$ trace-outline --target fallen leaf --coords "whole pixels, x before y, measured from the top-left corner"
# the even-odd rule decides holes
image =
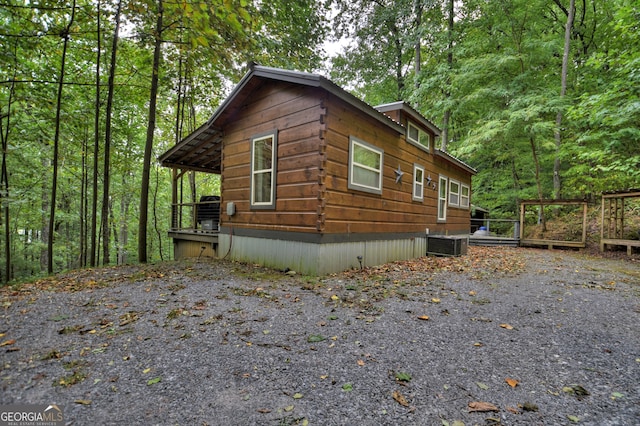
[[[469,290],[469,295],[471,296],[475,296],[477,293],[475,291],[471,290],[470,292]]]
[[[270,413],[271,411],[271,409],[263,408],[261,408],[257,410],[260,413],[267,414],[265,413]]]
[[[470,402],[468,405],[468,411],[471,412],[499,412],[499,408],[494,405],[490,403],[486,402],[478,401],[473,401],[475,402]]]
[[[151,368],[147,368],[143,370],[143,374],[146,374],[150,372],[151,370]]]
[[[327,379],[328,377],[328,375],[322,375],[319,377],[323,380]]]
[[[525,402],[522,407],[524,411],[535,412],[539,411],[539,407],[535,404],[529,402]]]
[[[157,377],[153,379],[152,379],[147,382],[147,385],[150,386],[157,383],[161,382],[161,377]]]
[[[474,346],[478,347],[482,347],[484,345],[480,342],[476,342],[475,344],[474,342]]]
[[[1,343],[0,342],[0,347],[5,346],[12,345],[16,343],[16,340],[14,339],[9,339],[11,340],[7,340]]]
[[[578,423],[580,419],[576,416],[572,415],[567,415],[567,418],[571,421],[575,423]]]
[[[366,363],[362,360],[357,360],[357,364],[360,366],[364,366],[365,364]]]
[[[490,387],[489,386],[481,382],[476,382],[476,385],[480,388],[484,390],[486,390]]]
[[[426,315],[425,315],[418,316],[418,319],[423,320],[429,320],[430,318],[430,317]]]
[[[506,410],[514,414],[520,414],[520,412],[517,408],[511,407],[507,407]]]
[[[611,395],[611,399],[613,400],[617,399],[624,398],[624,394],[623,394],[619,392],[613,392]]]
[[[403,395],[398,391],[394,391],[392,395],[394,400],[395,400],[400,404],[403,406],[407,407],[410,405],[409,404]]]
[[[291,406],[286,406],[284,409],[285,412],[290,412],[294,410],[294,405],[289,405]]]
[[[299,393],[296,393],[293,395],[293,399],[299,399],[303,398],[303,394]]]
[[[77,404],[84,405],[91,405],[92,401],[90,400],[80,399],[73,401]]]
[[[350,383],[345,383],[342,387],[343,391],[348,392],[352,391],[353,387],[354,386]]]
[[[410,382],[412,378],[410,374],[403,372],[399,372],[395,373],[395,379],[401,382]]]
[[[505,380],[507,384],[513,388],[515,388],[519,383],[519,381],[515,379],[507,378]]]
[[[441,301],[441,299],[437,298],[432,298],[431,301],[433,303],[440,303]]]
[[[514,327],[509,324],[506,323],[500,324],[500,327],[508,330],[512,330],[513,328]]]
[[[326,340],[326,337],[323,336],[319,334],[313,334],[315,335],[310,335],[307,340],[310,343],[315,343],[320,342]]]

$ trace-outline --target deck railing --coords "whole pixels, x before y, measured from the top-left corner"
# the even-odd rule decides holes
[[[176,203],[172,205],[171,231],[184,231],[208,233],[216,233],[219,229],[220,207],[220,200],[206,201],[186,203]]]

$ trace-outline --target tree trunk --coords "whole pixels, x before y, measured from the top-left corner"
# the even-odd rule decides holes
[[[445,97],[446,105],[443,118],[443,123],[441,137],[441,144],[440,149],[445,152],[447,151],[447,147],[450,137],[449,132],[451,117],[451,110],[448,104],[448,102],[451,96],[451,92],[450,88],[451,80],[450,74],[453,68],[453,41],[454,19],[454,0],[448,0],[448,27],[447,34],[448,38],[447,57],[448,72],[445,91]]]
[[[139,212],[140,218],[138,233],[138,261],[142,263],[147,263],[147,234],[149,191],[151,156],[153,144],[156,119],[156,109],[158,86],[158,78],[162,38],[163,24],[163,0],[158,0],[157,18],[155,36],[154,54],[151,85],[149,108],[147,133],[144,153]]]
[[[100,72],[101,68],[101,40],[102,36],[101,29],[101,0],[97,0],[97,43],[96,66],[96,92],[94,126],[94,141],[93,164],[93,171],[92,182],[93,186],[92,197],[92,208],[91,229],[90,233],[91,237],[91,244],[89,256],[89,264],[92,268],[96,266],[97,236],[97,211],[98,189],[98,175],[100,128],[100,108],[101,100],[100,98],[101,92],[100,88],[101,82]]]
[[[7,155],[11,113],[15,84],[15,78],[17,71],[17,64],[14,63],[13,80],[9,88],[9,95],[7,101],[7,111],[4,115],[0,113],[0,136],[2,147],[2,160],[0,180],[0,200],[4,200],[2,203],[2,207],[4,223],[5,272],[2,278],[3,283],[9,282],[12,278],[11,240],[10,223],[9,192],[9,186],[7,164]],[[6,118],[6,126],[2,125]],[[13,57],[17,59],[17,55]]]
[[[54,140],[52,171],[53,176],[52,180],[49,225],[48,224],[49,234],[47,240],[47,273],[53,274],[53,251],[54,233],[57,187],[59,141],[61,113],[62,93],[64,84],[66,56],[70,35],[70,30],[74,20],[75,14],[76,1],[74,0],[72,6],[72,13],[68,24],[64,30],[62,36],[64,40],[63,44],[63,48],[58,86],[56,112]]]
[[[421,31],[422,19],[423,5],[421,0],[416,0],[415,3],[416,25],[416,30],[415,55],[415,77],[416,81],[415,85],[416,89],[420,87],[421,59],[421,39],[420,35]]]
[[[115,25],[112,44],[109,75],[108,82],[108,93],[106,109],[105,136],[104,154],[103,177],[102,225],[103,230],[108,230],[109,214],[110,202],[110,165],[111,143],[111,128],[115,74],[119,34],[121,7],[122,2],[118,1],[115,18]],[[109,232],[104,232],[103,241],[103,265],[110,264],[110,258],[109,249],[110,243]]]
[[[571,33],[575,14],[575,0],[570,0],[569,12],[565,28],[564,52],[563,55],[561,77],[561,89],[560,96],[561,100],[566,96],[567,86],[567,82],[568,66],[570,50]],[[560,156],[560,151],[562,142],[561,129],[563,114],[561,109],[557,114],[556,119],[555,141],[556,149],[554,163],[553,179],[554,191],[554,200],[561,197],[562,190],[560,172],[561,165]]]
[[[542,231],[546,233],[546,223],[544,213],[544,207],[542,203],[543,197],[542,185],[540,178],[540,163],[538,158],[537,151],[534,138],[531,135],[529,139],[532,152],[532,156],[534,161],[535,169],[535,176],[538,194],[538,198],[541,202],[540,207],[540,211],[539,215],[540,221],[542,225]]]

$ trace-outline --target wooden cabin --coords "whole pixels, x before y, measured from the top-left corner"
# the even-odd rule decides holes
[[[207,122],[160,157],[161,165],[173,168],[174,206],[171,232],[176,257],[199,256],[225,257],[308,274],[324,274],[354,268],[425,256],[427,234],[470,234],[471,179],[475,169],[433,146],[440,130],[403,101],[372,107],[320,75],[258,66],[253,66]],[[192,226],[182,226],[184,203],[179,202],[178,183],[186,171],[221,174],[221,192],[218,200],[205,201],[219,209],[218,222],[203,229],[202,220],[193,219]]]

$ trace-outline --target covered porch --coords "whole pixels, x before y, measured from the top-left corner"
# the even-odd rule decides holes
[[[221,162],[222,140],[220,131],[205,124],[187,138],[159,158],[161,165],[172,169],[172,196],[171,225],[168,235],[173,239],[174,259],[209,257],[214,258],[219,256],[218,250],[220,223],[221,199],[219,192],[219,185],[205,185],[201,188],[196,183],[196,174],[212,176],[221,174]]]

